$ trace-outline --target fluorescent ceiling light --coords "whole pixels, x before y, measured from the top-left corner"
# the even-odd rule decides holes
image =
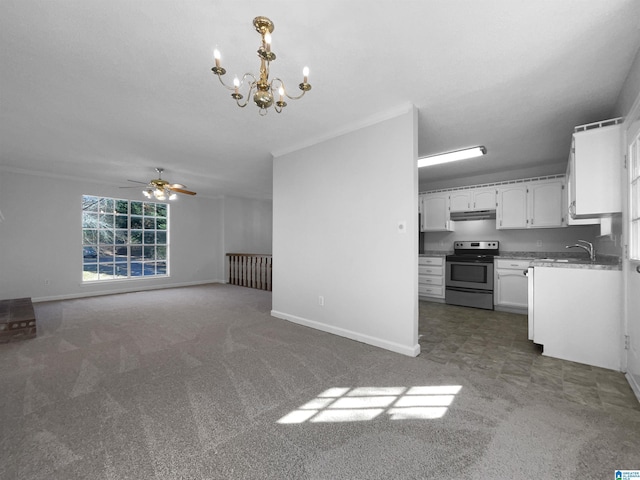
[[[481,156],[486,154],[486,149],[483,145],[471,148],[450,152],[429,156],[423,157],[418,159],[418,168],[423,167],[467,159]]]

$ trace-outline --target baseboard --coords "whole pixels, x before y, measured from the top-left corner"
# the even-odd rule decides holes
[[[183,282],[170,284],[137,286],[130,286],[126,288],[115,290],[96,291],[86,292],[80,292],[71,294],[57,295],[41,297],[36,297],[32,298],[32,302],[35,303],[51,301],[66,300],[80,298],[118,294],[163,289],[184,287],[208,284],[223,284],[227,282],[220,280],[202,280],[204,281]]]
[[[497,311],[524,315],[528,315],[528,309],[520,307],[502,306],[498,305],[494,305],[494,310]]]
[[[371,345],[405,355],[413,357],[420,355],[420,344],[411,347],[399,344],[353,331],[292,315],[277,311],[272,310],[271,315],[277,318],[283,319],[291,322],[354,340],[363,343]]]
[[[625,376],[637,399],[639,403],[640,401],[640,383],[639,385],[640,378],[633,376],[628,371],[625,375]]]

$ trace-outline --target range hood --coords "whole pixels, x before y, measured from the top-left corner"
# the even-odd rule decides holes
[[[473,211],[466,211],[450,212],[450,220],[455,221],[483,220],[496,218],[496,210],[477,210]]]

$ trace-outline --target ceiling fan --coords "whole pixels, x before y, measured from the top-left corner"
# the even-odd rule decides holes
[[[152,179],[147,183],[134,180],[127,180],[130,182],[141,184],[146,186],[142,192],[148,199],[153,197],[158,200],[167,200],[165,199],[173,200],[177,197],[176,193],[179,193],[189,195],[196,195],[196,192],[187,190],[185,185],[177,183],[170,183],[166,180],[162,179],[163,168],[156,168],[158,175],[158,179]],[[123,188],[139,188],[137,187],[120,187]]]

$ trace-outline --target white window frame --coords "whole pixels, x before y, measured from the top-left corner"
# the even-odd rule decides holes
[[[92,195],[82,195],[81,209],[82,213],[81,231],[82,247],[82,283],[147,279],[170,276],[169,262],[170,238],[170,206],[166,203],[122,199]],[[166,215],[157,215],[158,210],[166,212]]]
[[[629,194],[630,198],[629,207],[629,222],[628,226],[629,238],[629,259],[635,261],[640,261],[640,141],[633,141],[627,153],[629,172]]]

